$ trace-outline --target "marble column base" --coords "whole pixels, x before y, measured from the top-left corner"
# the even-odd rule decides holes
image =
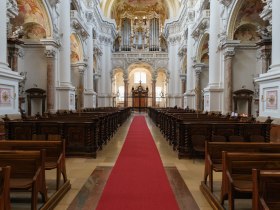
[[[209,87],[204,89],[204,111],[218,111],[222,112],[223,110],[222,102],[223,90],[222,88],[217,88]]]
[[[195,94],[190,92],[186,92],[184,95],[184,108],[189,107],[189,109],[195,109]]]
[[[58,87],[56,88],[57,96],[57,110],[74,110],[76,109],[75,104],[75,88],[73,87]]]
[[[92,91],[85,91],[84,94],[84,108],[95,108],[96,106],[96,92]]]

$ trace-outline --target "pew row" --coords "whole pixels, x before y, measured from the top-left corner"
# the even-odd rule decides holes
[[[222,176],[221,199],[220,201],[223,206],[225,200],[228,198],[229,210],[235,210],[234,200],[238,198],[252,198],[253,185],[252,178],[252,169],[271,170],[280,170],[280,154],[278,153],[232,153],[224,151],[222,153]]]
[[[37,151],[22,151],[0,150],[0,168],[8,165],[11,166],[10,183],[10,191],[20,191],[31,192],[31,210],[37,210],[37,204],[38,194],[41,193],[43,202],[46,202],[48,198],[47,196],[47,192],[45,176],[45,160],[46,152],[45,150]]]
[[[19,120],[10,120],[5,118],[5,131],[6,139],[27,140],[31,139],[34,134],[40,135],[42,134],[46,136],[53,135],[59,135],[66,140],[66,155],[72,156],[76,155],[81,156],[88,156],[96,158],[97,151],[102,149],[103,145],[106,145],[107,143],[116,131],[118,127],[130,115],[130,108],[125,109],[112,112],[93,112],[71,113],[48,114],[45,116],[38,116],[31,118],[26,118]]]
[[[266,123],[251,123],[231,122],[225,123],[227,122],[213,122],[201,121],[203,122],[198,122],[180,123],[179,127],[178,148],[178,158],[187,157],[192,153],[193,147],[193,142],[192,135],[204,135],[206,140],[212,141],[213,136],[224,136],[227,142],[230,136],[242,136],[245,141],[250,141],[251,136],[256,135],[264,137],[264,142],[269,142],[270,124]]]
[[[65,160],[65,140],[57,141],[43,141],[35,140],[37,141],[31,140],[2,140],[4,141],[0,141],[0,150],[20,150],[39,151],[43,149],[46,150],[45,165],[45,169],[47,170],[56,169],[56,190],[58,190],[60,186],[60,182],[61,176],[62,174],[64,182],[65,184],[67,181],[66,167]]]
[[[4,167],[0,167],[0,210],[9,210],[11,209],[10,198],[10,176],[11,168],[10,166],[6,166]]]
[[[280,153],[280,143],[268,143],[242,142],[210,142],[206,141],[205,144],[205,164],[204,179],[204,183],[207,184],[207,180],[209,176],[209,184],[211,192],[213,192],[213,172],[222,172],[222,151],[233,152],[255,152],[276,153]]]
[[[253,196],[252,205],[254,210],[279,210],[280,208],[280,170],[273,170],[275,171],[253,169],[252,173],[253,185]]]

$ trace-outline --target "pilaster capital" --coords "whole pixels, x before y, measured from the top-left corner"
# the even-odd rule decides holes
[[[233,57],[235,54],[235,48],[233,47],[228,47],[226,48],[225,48],[224,52],[224,56],[227,57]]]
[[[187,74],[181,74],[180,77],[181,81],[186,81],[187,76],[185,75]]]
[[[100,74],[96,73],[94,73],[93,76],[94,80],[98,80],[101,76]]]
[[[57,49],[52,46],[46,46],[45,53],[46,57],[49,58],[55,58],[56,54],[57,54],[56,50]]]
[[[204,63],[197,63],[193,65],[193,66],[195,72],[200,74],[201,72],[206,66]]]

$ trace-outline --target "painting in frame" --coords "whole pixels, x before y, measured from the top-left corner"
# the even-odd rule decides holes
[[[271,109],[273,110],[277,109],[278,104],[277,103],[277,99],[278,101],[277,97],[278,91],[276,90],[269,90],[267,91],[266,92],[266,109]]]
[[[12,99],[12,89],[10,88],[0,88],[0,105],[3,106],[8,107],[6,106],[11,106],[12,104],[11,97]]]

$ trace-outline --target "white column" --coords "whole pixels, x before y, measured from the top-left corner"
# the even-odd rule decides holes
[[[62,2],[61,0],[60,11],[60,31],[62,34],[61,43],[60,56],[61,54],[60,65],[60,85],[68,87],[71,86],[71,62],[70,58],[71,52],[70,45],[71,47],[70,37],[71,33],[70,22],[70,1],[68,0],[63,0]]]
[[[280,22],[279,24],[280,16],[280,11],[279,13],[280,7],[280,1],[278,0],[273,0],[272,3],[272,63],[269,72],[275,72],[280,73],[280,41],[279,37],[280,31]]]
[[[90,33],[90,35],[88,39],[87,45],[88,49],[88,63],[87,80],[87,91],[91,92],[92,91],[93,93],[93,42],[92,33]]]
[[[188,32],[187,48],[188,46],[187,57],[187,81],[186,92],[184,98],[184,106],[185,108],[188,107],[192,109],[196,108],[195,107],[195,102],[194,98],[195,98],[194,94],[192,91],[194,88],[194,76],[193,72],[194,58],[194,41],[195,41],[190,32],[192,29],[191,24],[188,29],[189,33]]]
[[[96,94],[94,93],[93,80],[93,41],[92,28],[90,25],[90,33],[87,42],[88,64],[87,62],[86,82],[87,84],[86,89],[84,95],[84,106],[85,108],[89,108],[94,107],[94,99],[92,98],[96,97]]]
[[[220,69],[221,61],[221,52],[219,49],[219,43],[218,36],[220,32],[220,21],[221,21],[219,9],[221,5],[219,4],[218,0],[210,0],[210,10],[211,10],[210,14],[209,37],[209,81],[208,86],[204,90],[204,110],[211,111],[222,111],[222,103],[221,74],[221,67]]]
[[[17,73],[19,72],[10,71],[12,70],[8,67],[7,58],[7,1],[5,0],[1,0],[0,3],[0,30],[1,28],[0,37],[0,44],[1,48],[0,57],[0,82],[1,94],[5,94],[6,96],[4,100],[4,106],[2,106],[2,102],[0,102],[0,115],[9,114],[19,114],[19,105],[18,84],[21,79],[24,79]]]
[[[61,42],[61,46],[59,58],[59,74],[58,72],[59,78],[59,84],[57,88],[58,92],[58,109],[65,110],[74,110],[75,108],[75,91],[74,93],[75,88],[72,86],[71,81],[71,62],[70,57],[71,53],[70,44],[71,46],[70,37],[71,32],[70,19],[70,0],[64,0],[60,2],[60,24]]]
[[[209,88],[213,87],[214,88],[219,87],[220,75],[220,65],[219,67],[220,61],[219,56],[217,50],[218,52],[218,38],[220,21],[219,10],[219,5],[220,7],[218,0],[210,0],[210,18],[209,35],[210,33],[209,42]]]
[[[280,39],[279,41],[280,25],[279,21],[280,19],[280,12],[279,14],[280,6],[280,1],[278,0],[272,0],[267,0],[267,4],[264,8],[263,14],[263,18],[270,21],[271,16],[270,14],[272,9],[272,57],[270,69],[265,73],[261,74],[259,77],[254,80],[259,83],[260,90],[259,93],[259,116],[270,116],[273,118],[280,118],[280,59]],[[272,7],[271,6],[272,3]]]
[[[0,37],[0,44],[1,48],[0,59],[0,68],[5,69],[10,69],[8,68],[7,59],[7,24],[6,22],[7,18],[6,3],[7,5],[6,0],[2,0],[1,2],[0,0],[0,26],[1,30]]]

